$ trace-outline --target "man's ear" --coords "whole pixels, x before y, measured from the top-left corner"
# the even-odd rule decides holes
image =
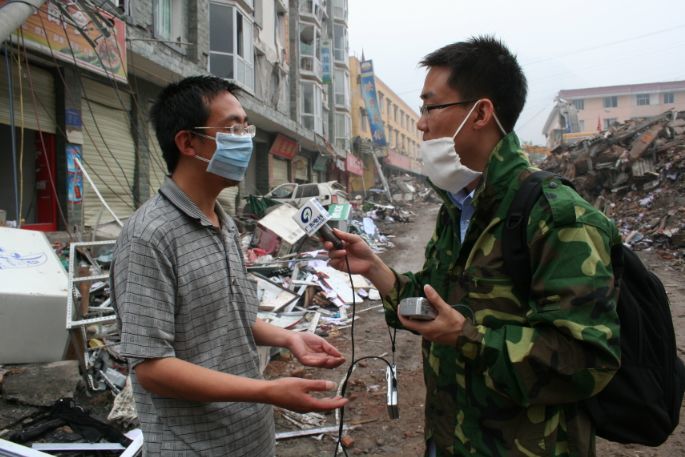
[[[474,124],[474,128],[478,130],[483,128],[487,126],[493,118],[494,109],[494,105],[490,99],[484,98],[479,103],[476,109],[476,114]]]
[[[194,136],[190,131],[186,130],[182,130],[177,132],[174,138],[176,146],[179,151],[181,155],[189,156],[191,157],[197,155],[195,149],[193,140]]]

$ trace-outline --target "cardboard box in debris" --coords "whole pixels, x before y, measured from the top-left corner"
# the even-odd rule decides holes
[[[64,421],[50,412],[66,398],[73,398],[80,392],[102,392],[115,399],[112,407],[99,416],[127,431],[136,423],[126,362],[119,353],[119,334],[109,298],[108,270],[111,262],[114,240],[64,243],[52,242],[41,232],[1,227],[0,234],[0,314],[12,317],[0,320],[0,451],[11,445],[6,439],[21,436],[24,443],[33,439],[59,441]],[[296,208],[287,204],[280,204],[266,210],[264,217],[242,225],[254,229],[241,235],[241,246],[249,276],[254,282],[258,293],[260,317],[275,325],[297,331],[309,331],[324,334],[351,325],[350,304],[381,299],[378,291],[363,276],[345,274],[328,266],[326,252],[321,249],[320,240],[307,237],[291,218]],[[390,237],[383,235],[376,224],[410,220],[414,213],[396,206],[355,199],[354,204],[330,205],[331,224],[361,235],[377,253],[393,247]],[[272,354],[267,347],[260,352],[261,368],[265,368]],[[113,447],[124,448],[126,443],[115,443]],[[70,441],[78,440],[78,436],[69,436]],[[8,404],[14,409],[5,411]]]
[[[654,248],[661,257],[672,262],[674,266],[683,268],[685,261],[685,136],[685,112],[670,111],[650,118],[634,120],[612,126],[609,130],[599,133],[594,137],[572,144],[563,144],[556,148],[539,167],[556,173],[571,180],[579,193],[616,222],[625,242],[637,250]]]

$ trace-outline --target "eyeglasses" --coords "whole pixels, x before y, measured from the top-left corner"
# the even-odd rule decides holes
[[[423,105],[419,107],[419,109],[421,116],[429,114],[432,110],[438,109],[442,109],[453,106],[462,105],[466,105],[474,102],[477,100],[469,100],[465,101],[455,102],[443,104],[437,104]]]
[[[247,125],[233,124],[235,125],[222,127],[220,126],[210,126],[194,127],[193,129],[201,130],[214,129],[226,133],[239,136],[247,136],[254,137],[256,134],[256,125]]]

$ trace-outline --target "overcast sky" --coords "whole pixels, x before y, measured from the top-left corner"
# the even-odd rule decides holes
[[[627,0],[577,1],[489,0],[472,1],[456,0],[349,0],[349,37],[351,54],[373,60],[375,73],[410,105],[418,111],[425,70],[416,65],[426,54],[446,44],[463,40],[474,35],[491,34],[501,39],[518,57],[528,80],[529,88],[527,102],[515,128],[522,140],[544,145],[545,139],[541,131],[558,90],[625,84],[685,80],[685,0]]]

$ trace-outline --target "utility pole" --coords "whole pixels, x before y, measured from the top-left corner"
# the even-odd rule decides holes
[[[370,153],[373,159],[377,171],[383,185],[385,191],[391,204],[393,203],[393,199],[391,194],[389,188],[387,181],[383,173],[382,169],[375,152],[373,147]]]
[[[4,4],[0,9],[0,43],[4,42],[15,31],[34,13],[45,3],[45,0],[27,0],[20,2],[13,2]]]

